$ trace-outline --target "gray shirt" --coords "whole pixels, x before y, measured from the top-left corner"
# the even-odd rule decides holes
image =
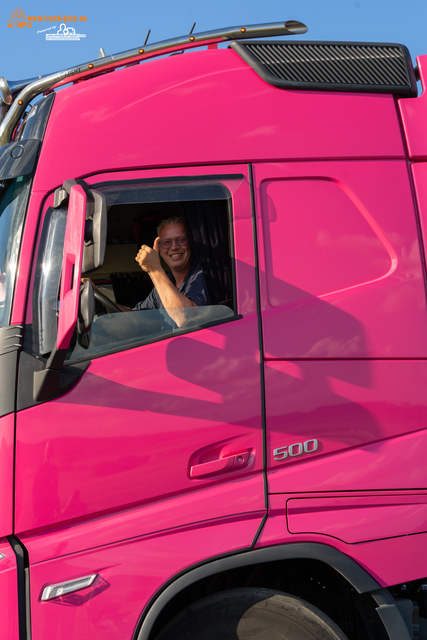
[[[191,268],[187,274],[183,283],[179,288],[179,292],[194,302],[198,306],[210,305],[211,303],[205,280],[201,266],[197,261],[193,261]],[[164,307],[157,290],[153,286],[153,289],[147,298],[136,305],[132,310],[157,309],[163,309]],[[171,271],[167,274],[172,283],[176,283]]]

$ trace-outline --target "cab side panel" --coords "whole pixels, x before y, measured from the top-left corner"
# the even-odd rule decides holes
[[[292,159],[327,158],[405,157],[394,97],[390,95],[362,94],[330,92],[286,91],[269,85],[231,49],[188,53],[146,62],[67,87],[57,93],[45,136],[36,182],[37,189],[59,186],[65,179],[90,173],[95,165],[101,170],[223,163]],[[69,131],[72,126],[73,136],[68,136],[66,151],[60,132]]]
[[[33,638],[49,637],[53,640],[80,640],[84,638],[102,638],[106,640],[131,639],[141,613],[152,597],[168,580],[191,566],[212,557],[249,547],[261,522],[262,514],[253,514],[245,518],[241,516],[234,519],[220,519],[216,522],[197,523],[190,526],[132,539],[80,553],[67,555],[33,565],[31,572]],[[94,573],[98,574],[93,586],[50,601],[40,601],[45,585],[74,579]],[[50,538],[55,546],[55,534]]]
[[[278,544],[282,530],[282,541],[316,539],[337,545],[340,538],[345,544],[360,543],[381,547],[380,539],[395,535],[394,549],[405,553],[407,534],[420,534],[426,530],[423,510],[425,479],[424,452],[426,448],[427,321],[424,271],[410,179],[406,162],[392,160],[256,165],[258,231],[260,236],[261,291],[265,358],[268,486],[271,497],[271,516],[259,544]],[[412,552],[406,556],[406,570],[395,571],[393,581],[426,576],[427,566]],[[370,567],[379,575],[389,575],[387,553]],[[369,499],[375,499],[375,519],[366,515],[374,511]]]

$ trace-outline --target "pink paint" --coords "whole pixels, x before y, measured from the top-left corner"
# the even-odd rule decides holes
[[[349,556],[370,574],[381,586],[386,587],[411,580],[421,579],[425,577],[425,566],[422,561],[427,538],[427,533],[419,533],[415,535],[402,535],[379,540],[362,542],[357,544],[348,544],[331,536],[314,533],[305,533],[291,534],[288,530],[286,511],[286,501],[289,496],[279,495],[270,497],[269,518],[256,545],[256,549],[273,545],[313,542],[320,543],[331,547]],[[350,500],[348,494],[344,499]],[[406,499],[402,494],[401,501]]]
[[[16,530],[22,532],[130,505],[155,500],[169,500],[183,492],[192,493],[207,485],[234,481],[235,508],[243,511],[262,508],[262,445],[259,390],[259,366],[246,347],[256,340],[256,325],[245,319],[212,329],[227,336],[227,349],[219,350],[192,340],[191,336],[173,338],[95,360],[74,389],[58,400],[20,412],[17,417]],[[189,467],[213,459],[230,456],[248,449],[253,449],[253,457],[247,466],[226,471],[223,475],[190,478]],[[251,504],[253,485],[237,482],[251,477],[258,473],[259,497]],[[207,504],[199,517],[216,516],[216,505]],[[221,393],[222,403],[213,402],[205,388]],[[126,371],[132,371],[132,378],[126,383]],[[187,381],[192,384],[193,394],[187,392]],[[235,402],[243,394],[244,405]],[[225,363],[236,362],[231,370]],[[247,503],[243,510],[238,503]]]
[[[266,84],[232,49],[204,51],[151,61],[65,88],[57,93],[47,128],[34,188],[47,190],[61,185],[64,180],[104,171],[155,167],[290,159],[325,158],[404,157],[404,151],[393,97],[386,95],[361,95],[341,93],[316,92],[316,118],[312,118],[313,94],[305,91],[284,91]],[[68,130],[72,121],[73,135],[64,154],[57,131]],[[105,131],[121,130],[123,123],[127,123],[127,133],[119,136],[105,135]],[[226,95],[232,95],[234,104],[245,105],[238,109],[231,108]],[[123,96],[123,86],[127,86],[125,98],[117,100],[117,96]],[[160,139],[167,141],[167,147],[158,143]],[[226,140],[227,144],[218,144],[218,140]]]
[[[145,508],[161,502],[175,513],[174,501],[193,496],[207,487],[230,485],[234,494],[223,504],[220,495],[201,505],[196,519],[214,518],[263,509],[261,397],[253,247],[251,218],[244,213],[250,210],[250,195],[246,167],[239,166],[232,173],[243,176],[229,182],[236,214],[235,242],[237,298],[241,319],[197,332],[196,338],[190,333],[93,360],[79,382],[70,392],[56,400],[21,411],[17,417],[16,501],[15,525],[20,534],[74,520],[97,518],[108,511],[112,515],[130,507],[138,507],[142,527],[148,532],[158,528],[154,520],[143,525]],[[197,477],[191,477],[190,468],[236,456],[244,452],[250,453],[245,463]],[[212,175],[213,170],[205,167],[192,173]]]
[[[0,538],[9,535],[13,532],[13,495],[14,435],[14,425],[15,417],[13,413],[0,418],[0,485],[1,489],[0,512]]]
[[[120,541],[125,541],[144,535],[158,535],[174,528],[187,526],[200,522],[201,515],[206,511],[206,505],[210,506],[210,513],[216,518],[224,518],[234,510],[244,520],[255,505],[262,505],[263,493],[257,476],[237,481],[210,486],[188,495],[174,496],[161,500],[125,509],[115,513],[104,513],[79,522],[78,527],[67,523],[26,534],[19,535],[23,542],[31,551],[32,562],[39,563],[50,559],[84,551],[91,540],[90,545],[96,548]],[[236,487],[240,492],[236,500]]]
[[[176,575],[212,558],[250,548],[265,514],[264,472],[270,497],[269,515],[256,546],[314,542],[333,547],[352,558],[383,586],[427,577],[425,551],[427,525],[426,460],[427,317],[423,255],[427,234],[427,175],[423,164],[407,167],[406,144],[412,159],[426,158],[424,97],[397,101],[392,95],[280,90],[267,84],[233,50],[210,50],[149,61],[66,87],[56,94],[36,172],[23,235],[12,322],[32,324],[35,263],[43,224],[55,190],[67,179],[85,178],[89,185],[112,181],[204,178],[222,183],[231,193],[237,320],[94,358],[71,391],[53,400],[26,408],[13,415],[0,418],[0,473],[2,493],[0,512],[0,588],[13,594],[17,569],[5,536],[15,533],[28,550],[31,568],[32,637],[66,637],[72,640],[101,636],[107,640],[131,638],[144,607]],[[76,321],[85,205],[82,187],[74,187],[70,202],[60,297],[58,347],[67,348]],[[40,599],[45,586],[97,573],[94,585],[46,603]],[[17,597],[7,602],[12,621],[7,640],[17,640]],[[261,365],[265,376],[265,425],[262,411]],[[63,134],[73,128],[64,153]],[[265,360],[260,355],[261,326]],[[258,236],[254,245],[252,213]],[[420,248],[418,213],[424,247]],[[256,313],[259,295],[262,318]]]
[[[254,167],[260,255],[264,348],[270,359],[426,357],[427,353],[426,305],[423,272],[409,176],[406,163],[397,161],[363,161],[365,162],[291,163],[259,164]]]
[[[407,489],[424,487],[424,455],[427,442],[425,427],[427,416],[427,408],[424,400],[427,381],[427,369],[425,361],[366,361],[325,360],[321,361],[298,361],[303,379],[290,375],[287,361],[266,362],[266,393],[268,436],[268,464],[272,472],[269,483],[271,493],[311,490],[313,484],[312,473],[318,490]],[[273,459],[273,450],[283,446],[318,438],[319,450],[278,461]],[[405,451],[405,465],[400,461],[401,451]]]
[[[16,561],[14,552],[5,537],[0,537],[0,592],[1,596],[0,607],[0,613],[2,621],[2,640],[19,640],[19,634],[18,609],[17,586]]]
[[[357,435],[356,424],[352,430],[341,436],[338,430],[335,431],[335,441],[331,440],[324,445],[320,436],[321,449],[314,454],[305,454],[299,459],[287,459],[283,462],[271,462],[271,472],[269,476],[269,485],[271,493],[294,492],[310,492],[315,486],[318,491],[373,491],[423,489],[425,485],[424,462],[427,451],[427,439],[425,429],[410,434],[393,437],[361,446],[360,440],[363,436]],[[387,411],[387,404],[380,408],[384,417],[388,417],[393,426],[402,425],[402,418],[406,415],[403,407],[397,415],[393,415],[393,410]],[[270,434],[270,446],[282,446],[287,443],[273,429]],[[285,435],[290,444],[304,440],[299,432]],[[342,443],[343,438],[351,436],[352,431],[354,439],[360,442],[349,446]],[[360,425],[369,438],[369,425],[376,425],[376,421]],[[404,452],[405,464],[402,464],[402,451]],[[408,410],[409,418],[413,417],[414,413]],[[313,435],[312,431],[308,430],[309,435]],[[322,420],[321,425],[327,424]]]
[[[427,165],[424,163],[413,163],[411,169],[414,182],[416,197],[417,201],[421,232],[422,239],[425,253],[427,246]]]
[[[427,493],[421,494],[363,495],[348,494],[345,496],[316,498],[318,497],[296,498],[287,501],[287,508],[288,528],[291,533],[318,533],[336,538],[351,544],[363,542],[371,540],[415,534],[427,531]]]
[[[145,537],[140,537],[74,554],[33,565],[31,577],[32,596],[31,600],[33,635],[42,637],[48,628],[59,638],[65,636],[70,640],[74,640],[94,636],[100,632],[110,640],[120,640],[131,637],[140,616],[148,601],[170,578],[194,564],[222,554],[250,547],[262,518],[262,513],[254,513],[250,515],[210,522],[199,523],[185,528],[179,528]],[[40,602],[41,593],[46,585],[84,576],[97,572],[102,580],[108,587],[94,593],[92,598],[81,604],[77,599],[62,603],[55,600]]]
[[[71,188],[70,193],[67,222],[64,241],[64,257],[62,269],[59,307],[57,349],[66,349],[69,343],[77,322],[79,299],[79,289],[81,274],[84,236],[86,205],[86,195],[81,185],[76,185]]]
[[[426,86],[427,84],[426,72],[427,62],[427,56],[421,56],[417,58],[417,64],[420,76],[422,87],[419,97],[415,99],[400,99],[398,102],[410,158],[418,160],[427,158],[427,134],[423,125],[425,121],[425,117],[427,106]]]

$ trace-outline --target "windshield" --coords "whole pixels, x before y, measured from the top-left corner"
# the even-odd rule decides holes
[[[31,179],[31,175],[27,175],[8,180],[0,180],[0,327],[8,325],[10,321],[11,306],[16,274],[18,257],[24,217]]]

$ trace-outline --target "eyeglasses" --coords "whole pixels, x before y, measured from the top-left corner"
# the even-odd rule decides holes
[[[166,250],[170,248],[174,242],[179,246],[183,246],[188,244],[188,240],[187,236],[183,235],[173,238],[168,238],[161,240],[160,239],[158,244],[159,244],[161,248]]]

